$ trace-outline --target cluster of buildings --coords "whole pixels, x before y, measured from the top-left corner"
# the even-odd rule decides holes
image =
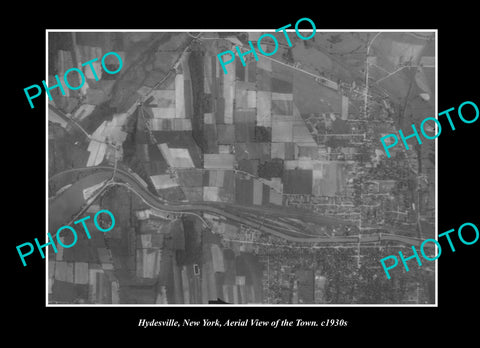
[[[185,54],[175,77],[169,87],[151,91],[143,86],[137,93],[150,96],[145,104],[145,124],[138,122],[137,153],[149,170],[150,178],[158,191],[175,188],[180,200],[229,202],[251,205],[274,204],[283,205],[290,195],[311,195],[315,197],[332,197],[346,190],[346,177],[356,169],[358,158],[368,150],[366,167],[376,165],[380,159],[378,152],[368,147],[370,135],[373,141],[373,133],[362,128],[363,124],[350,113],[349,106],[356,99],[342,91],[340,113],[301,115],[294,103],[293,75],[290,69],[260,55],[258,62],[250,58],[245,67],[236,61],[226,66],[229,74],[223,74],[215,55],[205,54],[203,58],[203,98],[208,101],[204,105],[201,128],[203,143],[199,147],[190,134],[196,130],[192,123],[192,83],[187,61],[189,57]],[[267,166],[275,160],[280,161],[283,170],[265,174],[261,166]],[[157,145],[148,141],[146,132],[152,132],[157,140]],[[341,89],[353,92],[359,89],[342,83]],[[174,175],[167,174],[167,169],[173,169]]]
[[[261,251],[260,255],[261,261],[264,265],[263,278],[263,288],[265,303],[280,303],[284,304],[288,303],[299,304],[317,304],[326,303],[326,288],[328,284],[327,278],[324,273],[315,260],[315,252],[311,250],[302,250],[302,258],[298,257],[298,250],[287,247],[273,251],[273,249]]]

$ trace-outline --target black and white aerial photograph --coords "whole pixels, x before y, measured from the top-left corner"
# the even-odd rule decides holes
[[[424,306],[436,304],[436,262],[408,260],[408,273],[399,257],[399,250],[407,257],[427,239],[436,239],[436,141],[424,137],[418,125],[426,118],[436,116],[436,31],[384,30],[332,31],[314,30],[304,21],[305,30],[236,31],[218,30],[193,31],[53,30],[47,31],[47,85],[56,85],[56,75],[64,87],[51,89],[47,102],[48,230],[52,235],[63,226],[70,225],[76,232],[76,238],[68,228],[58,234],[57,251],[50,247],[45,263],[47,283],[47,305],[112,305],[191,306],[212,304],[273,306],[386,305]],[[396,254],[399,264],[386,272],[380,260]],[[422,144],[412,135],[403,145],[398,130],[403,130],[405,137],[413,133],[412,124],[416,124]],[[436,134],[434,121],[421,128],[431,139]],[[393,133],[398,139],[396,146],[389,140],[384,144],[379,140]],[[94,219],[101,210],[113,213],[115,226],[106,213]]]

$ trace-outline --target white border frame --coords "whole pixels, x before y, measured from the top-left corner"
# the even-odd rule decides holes
[[[178,308],[201,307],[219,307],[223,308],[236,307],[256,307],[265,307],[269,308],[276,307],[282,308],[305,307],[318,307],[322,308],[337,307],[387,307],[391,308],[400,307],[412,307],[416,308],[421,307],[438,307],[438,257],[435,261],[435,304],[52,304],[48,303],[48,251],[46,254],[45,269],[46,273],[45,282],[45,307],[71,307],[75,308],[84,307],[157,307]],[[48,80],[48,34],[51,32],[236,32],[274,32],[274,29],[46,29],[45,34],[46,48],[45,52],[46,70],[46,80]],[[322,29],[316,28],[316,32],[397,32],[401,33],[416,32],[434,32],[435,36],[435,116],[438,120],[438,29]],[[46,160],[45,171],[46,182],[45,184],[46,214],[45,237],[47,241],[48,223],[48,183],[49,179],[48,174],[48,99],[45,93],[45,156]],[[438,136],[435,140],[435,237],[438,241]],[[295,29],[286,29],[291,33]],[[299,29],[299,31],[308,31],[310,30]]]

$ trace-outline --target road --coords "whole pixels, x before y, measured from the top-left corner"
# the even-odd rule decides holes
[[[280,64],[296,70],[311,76],[315,78],[321,79],[329,82],[333,84],[337,83],[323,76],[312,73],[308,71],[292,65],[281,61],[270,56],[268,56],[261,54],[261,56],[265,58]],[[207,39],[219,40],[229,39],[223,38],[206,38],[200,37],[202,33],[199,33],[196,37],[189,33],[186,33],[190,36],[195,39],[199,39],[202,40]],[[242,46],[238,48],[243,51],[243,53],[247,52],[249,48],[247,48]],[[276,43],[280,46],[283,46],[287,48],[292,47],[286,44]],[[258,44],[257,41],[252,41],[253,44]],[[324,85],[327,87],[331,88],[333,88],[328,85]]]
[[[336,85],[337,83],[329,79],[324,76],[321,76],[310,72],[295,66],[291,65],[269,56],[262,55],[262,58],[265,58],[282,65],[286,66],[290,68],[319,79],[324,80]],[[327,84],[321,84],[327,87],[337,91],[338,89],[333,88]],[[247,48],[243,47],[239,47],[241,48],[239,49],[243,51],[243,53],[247,52]]]
[[[381,33],[382,32],[378,32],[368,44],[367,47],[366,51],[366,55],[365,80],[365,85],[364,106],[364,118],[366,119],[368,118],[368,114],[367,110],[368,110],[367,106],[368,102],[368,89],[369,69],[369,61],[368,63],[369,52],[370,48],[374,41]]]
[[[252,211],[258,216],[283,217],[296,218],[303,221],[326,225],[338,224],[343,226],[353,224],[342,220],[310,213],[296,209],[292,209],[268,207],[244,206],[235,204],[214,202],[184,203],[163,202],[138,182],[136,178],[126,171],[116,168],[116,178],[122,182],[114,181],[110,182],[107,186],[116,185],[125,187],[135,194],[151,207],[166,212],[189,214],[197,216],[205,222],[198,213],[207,213],[225,218],[286,240],[302,243],[372,243],[382,241],[392,241],[419,246],[423,240],[407,236],[381,233],[374,233],[366,235],[336,236],[327,237],[314,235],[306,236],[305,233],[294,228],[290,230],[284,228],[280,231],[268,221],[260,218],[255,221],[250,218]],[[114,167],[103,166],[97,167],[76,168],[59,173],[51,177],[50,180],[56,176],[70,172],[93,170],[113,171]]]

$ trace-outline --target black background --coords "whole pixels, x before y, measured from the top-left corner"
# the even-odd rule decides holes
[[[15,246],[45,235],[45,116],[44,95],[35,101],[36,108],[31,110],[22,88],[39,83],[45,78],[45,29],[193,29],[255,29],[278,28],[304,17],[312,19],[318,29],[438,29],[438,112],[454,107],[453,118],[457,130],[453,131],[446,127],[439,138],[438,182],[439,234],[469,221],[480,227],[477,198],[479,183],[478,156],[479,122],[464,125],[456,116],[457,107],[467,99],[479,105],[479,56],[476,10],[474,5],[461,6],[459,2],[442,7],[440,3],[423,7],[415,3],[358,3],[355,7],[339,2],[334,4],[278,3],[260,11],[256,2],[195,4],[179,3],[167,8],[160,1],[154,5],[119,3],[111,3],[105,12],[98,11],[98,4],[77,4],[75,9],[64,4],[56,8],[51,2],[39,8],[47,14],[30,21],[21,20],[26,9],[8,14],[19,25],[5,29],[7,40],[3,67],[9,78],[3,81],[8,106],[3,117],[11,124],[4,129],[6,152],[4,172],[8,175],[8,190],[13,190],[13,194],[4,193],[7,204],[4,233],[8,235],[6,264],[14,274],[4,280],[5,288],[14,295],[3,298],[12,312],[8,314],[8,326],[23,328],[25,334],[17,337],[20,341],[43,338],[51,340],[64,335],[79,342],[89,342],[96,346],[96,340],[135,337],[136,342],[143,338],[154,339],[156,344],[162,344],[161,339],[168,336],[181,339],[194,338],[199,334],[233,333],[239,338],[223,342],[247,342],[252,338],[242,332],[252,331],[274,337],[281,333],[314,334],[320,342],[328,336],[340,342],[346,339],[371,342],[386,334],[386,342],[396,341],[409,344],[417,334],[424,337],[471,336],[478,325],[478,260],[479,242],[471,246],[462,246],[455,233],[451,236],[457,250],[452,254],[446,244],[439,261],[438,308],[384,307],[302,307],[250,308],[214,307],[183,308],[179,307],[85,308],[45,308],[45,262],[35,252],[29,259],[27,268],[21,264]],[[139,328],[138,321],[143,318],[160,320],[170,318],[200,320],[204,318],[235,319],[256,318],[265,320],[301,318],[307,320],[344,319],[349,323],[347,328],[179,328]],[[45,334],[30,335],[34,330]]]

